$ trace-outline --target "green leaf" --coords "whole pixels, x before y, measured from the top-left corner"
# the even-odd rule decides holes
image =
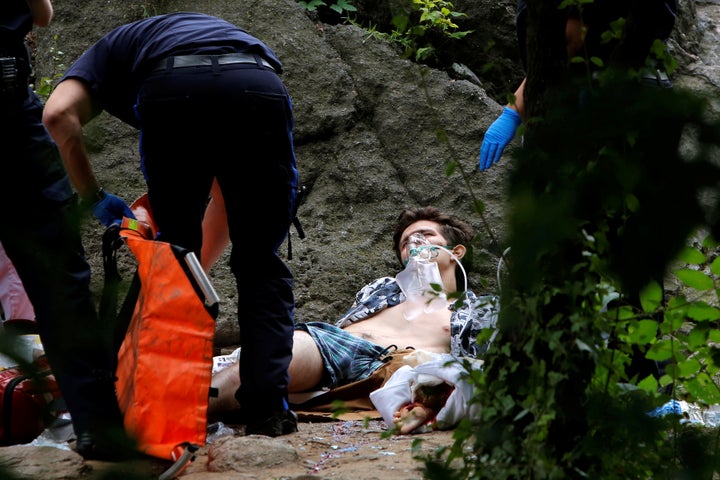
[[[705,263],[707,259],[698,249],[686,246],[680,252],[677,259],[684,263],[695,265],[699,265]]]
[[[336,0],[338,1],[334,4],[330,6],[331,9],[339,13],[341,13],[344,11],[357,11],[357,8],[355,7],[350,3],[345,0]]]
[[[665,366],[665,370],[666,374],[675,379],[678,377],[679,373],[676,365],[672,363],[669,364]]]
[[[651,281],[640,293],[640,301],[644,312],[653,312],[661,304],[663,295],[662,287],[655,281]]]
[[[663,375],[658,382],[660,386],[664,387],[670,385],[674,383],[674,379],[668,375]]]
[[[686,319],[685,308],[681,309],[673,310],[665,310],[663,317],[663,321],[660,326],[661,334],[671,334],[681,328],[685,322]]]
[[[716,275],[720,275],[720,256],[717,256],[712,262],[710,266],[710,269],[712,273]]]
[[[639,382],[637,386],[643,390],[647,392],[653,392],[657,391],[658,387],[658,383],[656,379],[651,375],[649,375]]]
[[[687,310],[687,316],[694,320],[699,321],[711,321],[715,320],[720,319],[720,309],[707,304],[703,302],[696,302],[691,304]]]
[[[646,353],[646,358],[650,360],[660,361],[664,361],[672,358],[673,351],[671,342],[666,340],[660,340],[651,346]]]
[[[433,54],[435,48],[431,47],[423,47],[417,49],[415,57],[416,57],[416,61],[421,61],[429,57]]]
[[[637,323],[629,334],[629,338],[631,342],[640,345],[648,344],[653,342],[657,336],[657,329],[658,325],[655,320],[642,320]]]
[[[702,366],[695,358],[691,358],[677,364],[680,375],[687,378],[691,377],[700,372]]]
[[[702,246],[705,248],[711,249],[715,249],[718,245],[717,241],[710,235],[709,235],[704,238],[702,242]]]
[[[453,174],[457,168],[458,167],[458,163],[453,161],[451,161],[446,164],[445,168],[445,172],[446,176],[449,176]]]
[[[717,387],[713,382],[708,380],[705,376],[698,376],[683,383],[687,391],[693,398],[709,404],[713,404],[720,403],[720,394]]]
[[[633,194],[630,193],[625,196],[625,204],[628,209],[632,212],[636,212],[638,209],[640,205],[640,203],[637,197]]]
[[[409,17],[404,14],[394,16],[391,20],[392,25],[396,28],[396,30],[401,32],[406,30],[408,26],[409,22]]]
[[[593,56],[593,57],[590,58],[590,61],[595,65],[602,68],[604,65],[604,63],[601,58]]]
[[[316,11],[319,6],[326,6],[325,2],[321,0],[311,0],[308,2],[302,1],[298,2],[301,6],[307,10],[312,12]]]
[[[708,330],[704,328],[693,328],[691,332],[686,336],[687,342],[687,347],[691,350],[695,350],[703,347],[707,344],[708,334]]]
[[[689,287],[701,291],[711,290],[714,286],[713,280],[702,272],[690,269],[681,269],[673,272],[683,284]]]
[[[618,314],[618,319],[623,320],[632,319],[635,315],[635,313],[632,307],[628,306],[622,306],[617,310]]]
[[[670,309],[680,309],[685,307],[689,305],[687,299],[682,296],[671,297],[671,298],[667,299],[667,307]]]
[[[474,32],[474,30],[470,30],[468,31],[456,32],[449,35],[452,38],[458,40],[462,39],[466,36]]]

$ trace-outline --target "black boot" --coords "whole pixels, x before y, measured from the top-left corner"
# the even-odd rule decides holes
[[[80,432],[77,436],[75,448],[76,452],[87,460],[118,461],[129,460],[140,456],[137,450],[137,445],[126,433],[122,425],[118,426],[106,425],[97,425],[90,431]]]
[[[87,460],[119,461],[139,456],[136,443],[126,432],[123,423],[123,416],[120,410],[114,388],[114,378],[108,374],[94,372],[96,379],[86,387],[83,393],[86,407],[80,412],[71,412],[76,433],[76,441],[75,450]],[[77,413],[79,418],[74,418]]]
[[[298,423],[297,414],[291,410],[280,411],[263,420],[259,421],[250,421],[246,424],[245,431],[245,435],[263,435],[273,437],[294,433],[298,431]]]

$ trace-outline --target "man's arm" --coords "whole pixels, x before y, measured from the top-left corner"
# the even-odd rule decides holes
[[[203,240],[201,252],[201,264],[206,273],[211,269],[230,243],[228,222],[224,199],[216,178],[213,183],[211,193],[211,199],[206,210],[202,225],[203,231]]]
[[[84,83],[77,79],[69,78],[59,83],[45,104],[43,115],[43,122],[58,147],[72,184],[78,193],[81,199],[92,199],[96,195],[100,188],[95,176],[83,141],[82,128],[94,116],[90,94]]]
[[[33,19],[34,24],[40,27],[48,27],[53,17],[53,8],[50,0],[27,0]]]
[[[522,123],[522,117],[524,114],[524,91],[527,79],[523,79],[520,85],[514,93],[514,101],[505,106],[501,114],[490,126],[485,133],[481,144],[478,163],[481,171],[486,170],[499,161],[506,146],[511,142],[515,135],[517,129]]]
[[[486,170],[499,161],[506,147],[513,139],[518,128],[525,119],[524,91],[527,79],[525,77],[514,93],[514,101],[505,106],[500,116],[493,122],[484,135],[479,154],[479,167],[480,171]],[[569,59],[581,52],[584,43],[585,27],[579,18],[569,17],[566,24],[566,47]]]
[[[93,171],[88,154],[83,141],[82,128],[89,121],[101,110],[94,110],[89,89],[79,79],[69,78],[60,83],[47,100],[43,114],[43,122],[57,145],[70,180],[83,204],[90,207],[94,216],[107,227],[113,224],[120,224],[123,217],[135,218],[132,211],[123,199],[103,191],[100,187]]]

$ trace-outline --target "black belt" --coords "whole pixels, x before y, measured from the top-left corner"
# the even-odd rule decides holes
[[[258,55],[245,53],[230,53],[232,54],[210,55],[193,55],[171,56],[161,60],[153,69],[154,71],[197,66],[206,66],[236,64],[252,64],[261,65],[274,70],[270,63]]]

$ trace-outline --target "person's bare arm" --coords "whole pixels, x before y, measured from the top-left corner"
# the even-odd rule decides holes
[[[585,25],[577,18],[569,17],[566,23],[566,44],[567,54],[569,59],[575,56],[580,52],[584,45],[586,30]]]
[[[203,231],[203,240],[201,252],[201,264],[207,274],[222,254],[230,241],[225,203],[217,180],[214,180],[211,191],[211,199],[207,207],[203,221],[202,227]]]
[[[585,31],[585,27],[579,19],[571,17],[567,19],[566,28],[566,46],[568,58],[571,58],[579,53],[584,45]],[[523,119],[525,115],[524,96],[524,91],[527,79],[525,77],[514,93],[515,101],[506,106],[516,111]]]
[[[99,186],[93,171],[87,151],[83,142],[82,127],[94,116],[90,94],[84,83],[76,79],[70,78],[60,82],[46,102],[43,113],[43,122],[58,147],[71,182],[81,198],[86,199],[91,198],[99,191]]]
[[[50,0],[27,0],[33,19],[34,24],[40,27],[47,27],[51,22],[54,13],[52,4]]]
[[[526,79],[525,77],[514,93],[515,99],[513,103],[510,103],[506,106],[514,110],[523,118],[525,113],[524,100],[524,91],[526,83]]]

